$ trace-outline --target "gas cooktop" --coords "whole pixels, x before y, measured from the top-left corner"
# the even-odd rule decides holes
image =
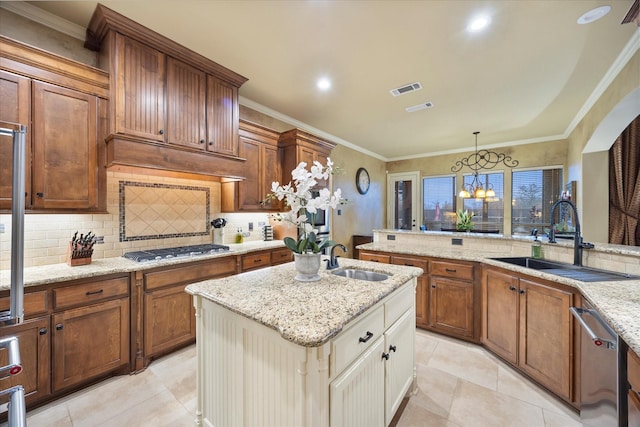
[[[138,262],[144,262],[158,260],[175,258],[194,257],[199,255],[203,255],[229,251],[229,247],[224,245],[214,244],[204,244],[200,245],[195,245],[170,248],[158,249],[143,251],[138,251],[128,252],[123,255],[126,258]]]

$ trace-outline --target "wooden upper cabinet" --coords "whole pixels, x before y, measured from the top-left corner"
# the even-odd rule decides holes
[[[165,55],[159,51],[115,32],[115,65],[112,69],[112,80],[115,84],[112,90],[112,103],[113,129],[115,133],[128,135],[156,141],[164,141],[165,125],[164,117],[165,101]]]
[[[0,121],[15,123],[19,123],[27,126],[27,158],[30,157],[30,139],[31,134],[30,123],[31,119],[30,110],[30,79],[0,70]],[[11,209],[12,191],[13,147],[10,138],[3,138],[0,144],[0,209]],[[25,183],[28,193],[30,190],[30,181]],[[27,180],[30,180],[30,174],[27,174]]]
[[[248,121],[240,121],[240,145],[239,154],[241,158],[245,159],[244,180],[223,182],[221,191],[222,193],[221,202],[222,212],[248,211],[274,211],[281,210],[283,204],[278,201],[264,201],[271,190],[271,184],[275,181],[281,181],[280,154],[277,144],[279,133]]]
[[[205,73],[187,64],[172,58],[167,58],[167,74],[166,85],[167,91],[166,102],[167,118],[166,125],[167,131],[166,135],[168,143],[176,144],[204,150],[206,135],[205,93],[206,77]]]
[[[238,95],[238,88],[211,75],[207,75],[207,150],[211,152],[231,156],[238,156],[239,148],[238,138],[239,118]]]
[[[97,139],[98,101],[95,96],[40,82],[33,82],[33,169],[32,173],[33,185],[32,204],[34,208],[75,209],[87,209],[97,206],[97,177],[98,173],[97,160]]]
[[[299,129],[292,129],[281,134],[279,140],[279,146],[283,152],[282,175],[281,182],[287,183],[291,181],[291,173],[297,166],[301,162],[305,162],[308,170],[314,161],[318,161],[325,165],[328,158],[335,144],[308,133]],[[322,181],[317,184],[318,188],[327,187],[331,184],[326,181]]]

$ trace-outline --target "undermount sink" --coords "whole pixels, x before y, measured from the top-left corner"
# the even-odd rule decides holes
[[[332,272],[332,274],[348,278],[360,280],[371,281],[381,281],[386,280],[391,275],[372,271],[356,269],[348,268],[337,270]]]
[[[503,258],[490,258],[494,260],[545,272],[546,273],[581,281],[588,282],[627,280],[640,279],[640,277],[624,273],[602,270],[593,268],[558,262],[525,257],[505,257]]]

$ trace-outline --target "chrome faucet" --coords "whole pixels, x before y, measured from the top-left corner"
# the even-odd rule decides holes
[[[339,266],[337,258],[334,253],[335,247],[339,247],[344,251],[342,252],[347,253],[347,248],[342,244],[336,244],[331,247],[330,254],[330,259],[326,260],[327,264],[327,269],[329,270],[338,268]]]
[[[562,199],[557,201],[552,205],[550,214],[551,218],[551,222],[549,236],[549,243],[556,243],[555,236],[555,230],[554,215],[557,207],[562,204],[567,204],[573,211],[575,221],[574,252],[574,265],[578,266],[582,266],[582,257],[583,249],[590,249],[595,247],[592,243],[584,242],[581,233],[581,229],[576,206],[571,201]]]

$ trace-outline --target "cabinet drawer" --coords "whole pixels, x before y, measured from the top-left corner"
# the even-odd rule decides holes
[[[360,256],[360,260],[384,263],[390,263],[390,255],[372,253],[364,252],[360,251],[359,258]]]
[[[331,363],[330,375],[332,376],[342,371],[356,358],[381,336],[384,331],[384,311],[383,306],[379,306],[372,312],[344,331],[332,342]]]
[[[632,350],[628,350],[628,358],[627,362],[628,368],[628,381],[634,391],[640,393],[640,357],[633,352]]]
[[[174,268],[165,269],[144,274],[145,290],[149,290],[171,285],[182,283],[192,283],[216,277],[228,276],[236,273],[236,256],[227,256],[221,258]]]
[[[39,291],[37,292],[25,293],[23,302],[24,308],[24,317],[33,317],[41,314],[45,314],[49,311],[48,295],[48,291]],[[0,311],[5,311],[10,309],[10,297],[0,298]]]
[[[455,278],[467,280],[473,280],[474,270],[474,265],[458,262],[430,260],[430,274],[439,276]]]
[[[410,266],[417,267],[423,269],[424,274],[428,274],[428,263],[425,258],[397,256],[393,255],[391,262],[392,264]]]
[[[271,264],[274,265],[285,263],[293,261],[293,254],[291,250],[287,249],[279,249],[271,252]]]
[[[242,256],[242,271],[248,271],[253,269],[267,267],[271,265],[271,258],[270,253],[266,252],[262,252],[257,254],[248,254]]]
[[[112,279],[95,281],[72,286],[58,288],[53,290],[54,309],[59,309],[73,306],[90,304],[94,302],[121,296],[128,296],[128,289],[129,281],[128,277],[121,277]]]
[[[388,328],[399,318],[410,309],[415,302],[415,287],[411,284],[406,284],[400,289],[396,291],[392,298],[387,301],[384,306],[385,310],[385,327]]]

